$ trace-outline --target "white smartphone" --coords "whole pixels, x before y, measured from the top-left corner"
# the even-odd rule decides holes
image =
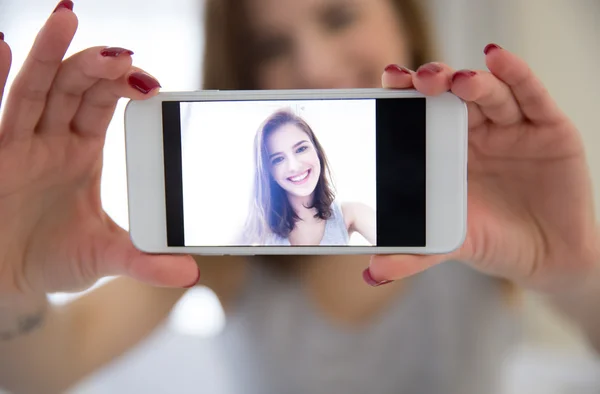
[[[179,93],[161,93],[148,101],[131,101],[126,108],[125,117],[130,236],[137,249],[149,253],[213,255],[320,254],[445,254],[461,246],[466,234],[468,121],[466,103],[451,93],[429,98],[413,90],[352,89],[342,90],[205,91]]]

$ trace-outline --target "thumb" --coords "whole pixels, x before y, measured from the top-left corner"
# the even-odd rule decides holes
[[[459,260],[463,261],[468,260],[471,255],[468,241],[462,247],[452,252],[446,254],[426,255],[386,255],[372,256],[369,267],[365,270],[363,275],[366,282],[373,286],[375,286],[410,277],[426,270],[443,262],[451,260]]]
[[[197,284],[200,278],[200,272],[197,264],[191,256],[157,255],[144,253],[135,248],[127,232],[112,222],[109,231],[105,231],[96,238],[96,253],[94,257],[97,276],[101,277],[108,276],[127,276],[153,286],[168,287],[179,287],[188,288]]]
[[[369,267],[365,270],[364,275],[365,279],[369,284],[374,286],[386,283],[390,281],[399,280],[418,274],[444,261],[448,260],[445,255],[430,255],[426,256],[418,255],[384,255],[380,256],[372,256]]]

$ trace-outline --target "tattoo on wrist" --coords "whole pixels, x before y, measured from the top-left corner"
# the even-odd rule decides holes
[[[26,335],[36,330],[42,326],[44,322],[46,314],[47,308],[44,308],[36,312],[18,317],[15,325],[12,329],[8,329],[0,330],[0,342],[12,340],[20,336]]]

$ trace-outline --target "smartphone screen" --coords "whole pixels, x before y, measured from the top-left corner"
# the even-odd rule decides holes
[[[426,98],[381,98],[374,99],[262,100],[226,101],[166,101],[162,103],[163,119],[163,138],[168,247],[309,246],[426,247]]]

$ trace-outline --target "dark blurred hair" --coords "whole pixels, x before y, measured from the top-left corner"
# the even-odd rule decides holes
[[[249,40],[250,34],[245,13],[243,0],[206,0],[205,15],[205,32],[206,40],[203,67],[203,89],[238,90],[252,90],[257,89],[255,78],[257,63],[253,51],[253,45]],[[411,63],[404,66],[414,69],[423,64],[434,60],[434,52],[430,29],[421,4],[423,0],[391,0],[398,12],[398,16],[409,36],[407,41],[410,45]]]
[[[268,147],[268,140],[272,134],[284,126],[290,124],[297,126],[306,134],[313,145],[319,159],[321,169],[316,187],[313,196],[313,203],[309,208],[316,208],[317,212],[314,216],[324,220],[330,219],[332,212],[331,206],[335,197],[331,182],[331,175],[327,158],[323,149],[313,131],[304,119],[296,115],[291,110],[285,109],[274,113],[266,119],[257,131],[254,143],[254,164],[256,169],[253,184],[253,196],[250,211],[245,230],[242,236],[246,244],[264,244],[270,235],[276,235],[283,238],[287,238],[295,226],[296,222],[299,218],[290,203],[286,193],[271,175]]]

